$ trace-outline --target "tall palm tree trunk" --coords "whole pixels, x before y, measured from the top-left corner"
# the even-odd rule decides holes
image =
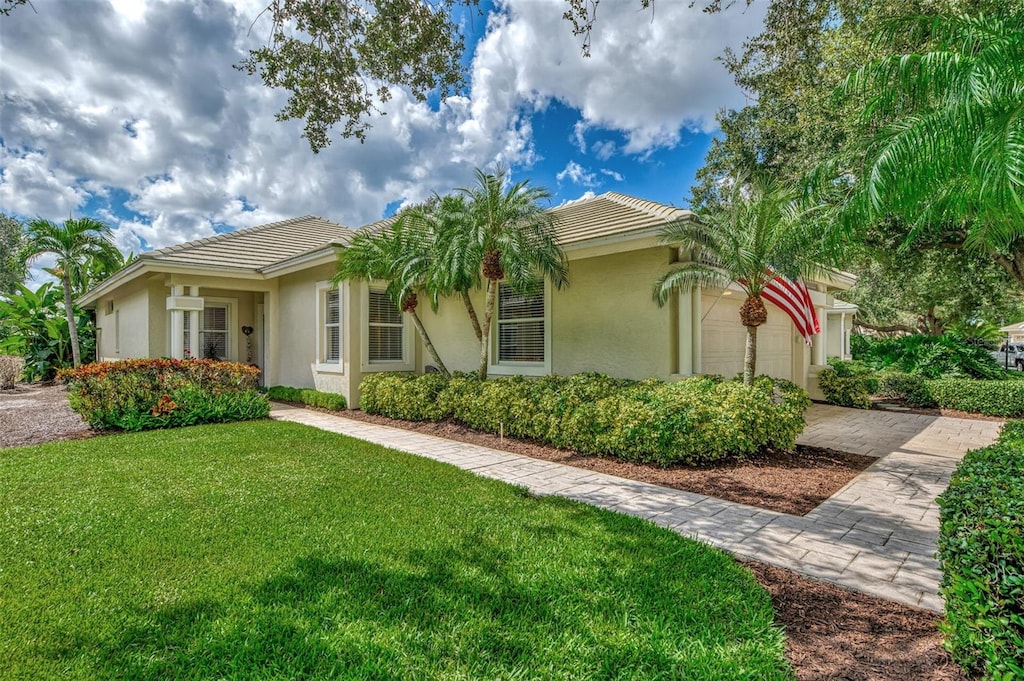
[[[461,291],[461,297],[469,317],[478,342],[482,342],[483,335],[481,329],[479,320],[476,311],[469,294],[468,291]]]
[[[66,274],[60,278],[63,286],[64,296],[65,310],[68,323],[73,359],[73,364],[75,368],[81,366],[81,362],[79,340],[73,308],[70,276]]]
[[[426,349],[434,361],[439,371],[446,377],[450,377],[450,373],[441,359],[424,326],[415,309],[410,313],[416,328]]]
[[[490,333],[490,327],[492,320],[494,306],[496,301],[497,281],[488,278],[487,283],[484,316],[481,332],[481,341],[480,364],[478,371],[478,377],[482,380],[487,379],[488,357],[488,344]]]
[[[746,326],[747,332],[744,361],[744,371],[743,378],[745,387],[752,385],[756,369],[757,341],[757,326]]]

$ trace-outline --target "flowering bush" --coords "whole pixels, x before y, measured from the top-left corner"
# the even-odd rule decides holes
[[[260,369],[239,363],[194,359],[135,359],[88,364],[76,369],[63,369],[57,377],[69,385],[69,403],[93,429],[136,430],[263,418],[269,413],[269,402],[257,389]]]

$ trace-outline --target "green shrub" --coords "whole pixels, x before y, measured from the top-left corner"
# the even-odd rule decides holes
[[[363,411],[399,418],[434,420],[450,417],[472,428],[545,443],[586,453],[661,464],[705,462],[728,456],[746,456],[764,447],[792,448],[804,425],[804,412],[809,402],[806,392],[791,383],[760,377],[750,389],[737,382],[725,382],[719,377],[696,377],[670,384],[651,379],[643,382],[615,379],[599,374],[587,373],[568,377],[550,376],[534,379],[517,376],[481,381],[470,375],[455,375],[449,380],[397,374],[377,374],[366,378],[361,386]],[[431,380],[430,390],[420,390],[419,381]]]
[[[279,401],[296,403],[329,410],[338,411],[346,409],[347,403],[343,395],[309,389],[305,389],[283,386],[272,386],[266,392],[268,399]]]
[[[908,397],[908,401],[917,406],[928,407],[932,406],[997,417],[1024,417],[1024,382],[1012,380],[1002,381],[990,381],[966,379],[940,379],[925,381],[921,388]]]
[[[867,409],[871,407],[871,395],[876,392],[879,386],[878,380],[871,368],[858,361],[847,361],[831,359],[828,366],[819,372],[819,385],[828,402],[840,406]]]
[[[69,385],[69,404],[94,429],[140,430],[263,418],[269,414],[269,401],[256,388],[260,370],[243,364],[208,360],[153,359],[95,363],[61,371],[58,376]]]
[[[360,408],[367,413],[379,414],[391,418],[418,421],[439,421],[449,417],[450,413],[440,401],[440,394],[447,386],[447,379],[440,373],[429,373],[419,376],[409,373],[380,372],[366,375],[361,384]]]
[[[887,369],[918,375],[931,379],[942,378],[972,378],[998,380],[1005,378],[1006,372],[984,347],[967,342],[954,335],[933,336],[917,334],[879,340],[857,334],[851,337],[851,351],[854,358],[876,371]]]
[[[887,370],[877,374],[878,386],[875,395],[890,399],[908,400],[912,401],[921,399],[922,392],[925,388],[925,379],[919,375],[891,370]]]
[[[948,489],[939,497],[940,521],[939,555],[943,573],[941,591],[946,601],[946,615],[943,628],[947,636],[947,645],[956,661],[969,673],[979,673],[989,679],[1024,679],[1024,506],[1024,421],[1007,423],[996,445],[967,453],[953,475]]]

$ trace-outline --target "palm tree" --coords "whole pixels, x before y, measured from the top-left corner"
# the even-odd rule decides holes
[[[38,217],[27,224],[25,260],[31,260],[45,253],[53,253],[56,257],[55,266],[49,271],[61,281],[64,293],[64,303],[70,336],[74,367],[81,366],[80,346],[73,310],[73,283],[81,284],[87,280],[86,268],[90,263],[102,265],[112,272],[123,263],[123,258],[113,242],[111,230],[106,224],[92,218],[67,219],[62,225]]]
[[[694,220],[671,223],[662,230],[662,241],[694,254],[690,260],[676,265],[655,283],[654,296],[659,306],[667,303],[673,292],[706,288],[724,288],[734,283],[739,285],[747,296],[740,309],[740,321],[747,331],[744,364],[744,385],[751,385],[756,369],[757,327],[767,322],[767,311],[761,294],[778,273],[793,279],[824,270],[818,263],[824,252],[824,243],[812,237],[808,219],[817,208],[801,208],[797,201],[796,190],[773,179],[758,178],[748,181],[740,177],[732,185],[726,202],[717,210]]]
[[[387,292],[396,305],[405,313],[409,314],[426,348],[440,372],[446,376],[450,375],[429,336],[417,312],[419,300],[418,292],[427,294],[435,310],[439,295],[429,288],[429,276],[434,266],[433,236],[428,224],[421,219],[415,219],[419,212],[401,216],[387,229],[377,232],[358,232],[349,246],[339,250],[337,271],[332,283],[350,280],[381,281],[387,283]]]
[[[545,278],[558,288],[568,285],[568,269],[567,258],[554,237],[555,217],[538,203],[551,195],[544,187],[530,187],[527,180],[511,184],[507,169],[499,167],[492,174],[476,169],[476,186],[455,190],[465,201],[465,214],[463,219],[448,221],[449,230],[439,235],[438,262],[452,276],[442,277],[442,284],[449,285],[456,277],[465,282],[481,282],[485,288],[485,304],[479,337],[481,350],[478,374],[482,380],[487,376],[490,328],[495,309],[499,282],[504,280],[514,291],[526,293],[533,289],[539,279]]]
[[[901,45],[911,33],[911,44],[931,44],[930,52],[893,55],[863,67],[848,78],[843,89],[847,95],[864,99],[864,121],[881,128],[866,140],[863,167],[856,171],[858,185],[847,211],[852,220],[866,222],[891,214],[905,219],[915,232],[933,226],[961,225],[965,232],[965,244],[1000,250],[1024,232],[1024,12],[1017,3],[1007,3],[1005,12],[973,16],[959,15],[908,17],[886,24],[876,38],[885,44]]]
[[[464,235],[472,232],[472,216],[465,196],[452,194],[443,197],[435,196],[428,205],[410,212],[410,218],[424,221],[435,236],[435,248],[437,253],[446,255],[435,259],[435,265],[429,274],[431,289],[443,296],[458,296],[463,303],[478,343],[484,339],[478,315],[469,292],[482,286],[480,259],[474,256],[474,250],[463,245]]]

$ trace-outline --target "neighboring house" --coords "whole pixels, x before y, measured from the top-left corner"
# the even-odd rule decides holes
[[[1008,336],[1009,343],[1024,343],[1024,322],[1020,322],[1012,325],[1001,327],[1001,331]]]
[[[97,354],[103,360],[144,357],[212,356],[259,365],[265,384],[309,387],[340,393],[357,407],[362,376],[376,371],[424,371],[430,362],[408,318],[391,303],[381,287],[350,281],[335,289],[328,283],[335,271],[336,247],[346,245],[355,232],[339,224],[309,216],[223,234],[142,254],[134,263],[88,292],[79,303],[96,310]],[[534,295],[522,296],[502,286],[492,332],[492,375],[601,372],[617,377],[670,379],[697,373],[738,374],[742,369],[745,333],[737,315],[743,297],[738,288],[680,294],[662,308],[652,298],[654,280],[680,257],[679,250],[660,243],[659,231],[668,222],[694,219],[692,212],[619,194],[608,193],[555,208],[558,238],[568,257],[570,286],[558,291],[546,285]],[[830,295],[853,284],[852,276],[837,273],[826,281],[808,282],[823,330],[808,349],[786,314],[770,305],[768,322],[758,332],[758,371],[790,380],[817,392],[817,372],[828,356],[847,355],[850,308]],[[443,299],[436,314],[422,304],[422,320],[448,369],[470,371],[478,367],[479,347],[461,301]],[[484,297],[478,292],[474,299],[481,315]],[[392,222],[385,220],[364,228],[379,228]]]

